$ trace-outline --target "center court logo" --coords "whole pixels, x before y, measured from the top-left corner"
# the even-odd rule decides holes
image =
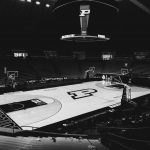
[[[94,93],[99,92],[95,89],[87,88],[89,89],[85,89],[73,91],[67,92],[70,96],[71,94],[71,96],[74,100],[83,98],[93,96]]]

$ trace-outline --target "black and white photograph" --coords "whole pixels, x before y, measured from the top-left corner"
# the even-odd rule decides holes
[[[150,0],[0,0],[0,150],[142,150],[150,150]]]

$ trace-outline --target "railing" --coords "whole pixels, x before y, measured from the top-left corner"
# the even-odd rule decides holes
[[[28,130],[32,131],[36,129],[38,129],[38,127],[28,126],[22,126],[20,127],[24,130]]]
[[[14,133],[16,132],[14,131],[19,131],[22,129],[10,118],[9,117],[9,116],[0,109],[0,128],[1,128],[0,132],[5,132],[3,131],[7,132],[5,131],[10,132],[12,131]]]

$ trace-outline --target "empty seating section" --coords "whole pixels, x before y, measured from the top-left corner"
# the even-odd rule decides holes
[[[53,67],[52,63],[50,62],[51,61],[44,58],[40,58],[38,59],[33,59],[29,60],[29,64],[32,69],[37,73],[39,73],[37,74],[41,77],[52,77],[50,78],[55,77],[56,77],[56,74]]]
[[[98,60],[82,60],[84,61],[79,61],[79,67],[80,73],[83,78],[85,71],[89,69],[89,67],[95,67],[95,72],[96,74],[101,72],[102,71],[102,67],[100,66],[102,66],[100,61]]]
[[[5,76],[4,76],[3,72],[0,72],[0,85],[3,85],[5,81],[3,80],[5,80]]]
[[[61,60],[56,62],[58,70],[59,70],[61,78],[62,77],[72,78],[76,78],[80,77],[80,73],[79,68],[78,61],[74,60]]]
[[[111,60],[113,61],[103,61],[102,64],[102,73],[122,73],[120,72],[122,67],[123,67],[124,62],[122,61],[117,61]]]
[[[132,64],[133,68],[132,66],[133,70],[133,73],[136,74],[141,75],[145,75],[149,76],[150,74],[150,62],[134,62],[133,66]]]
[[[124,65],[124,61],[118,60],[104,61],[96,59],[92,59],[88,60],[88,59],[84,60],[66,59],[57,59],[53,60],[40,57],[42,58],[37,58],[17,59],[13,58],[9,58],[9,62],[6,58],[0,60],[0,84],[3,84],[6,77],[4,73],[4,67],[7,67],[7,71],[17,71],[19,72],[19,76],[17,79],[18,82],[22,82],[32,80],[36,80],[44,78],[63,78],[65,77],[70,79],[71,78],[83,78],[86,70],[87,70],[91,67],[95,67],[95,74],[100,73],[121,73],[121,69]],[[132,64],[132,69],[134,74],[146,75],[149,76],[150,74],[150,63],[144,62],[135,62],[133,63]]]

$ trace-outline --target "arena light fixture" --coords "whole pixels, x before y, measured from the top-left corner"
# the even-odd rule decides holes
[[[44,5],[48,8],[50,7],[50,4],[48,4]]]
[[[107,37],[103,35],[91,35],[83,34],[85,35],[81,34],[68,34],[70,35],[65,35],[61,36],[61,40],[69,41],[80,42],[91,42],[102,41],[106,41],[110,39],[110,38]]]
[[[91,5],[80,5],[80,15],[79,13],[80,20],[81,32],[80,34],[76,34],[62,35],[60,39],[63,40],[67,41],[82,42],[91,42],[102,41],[106,41],[110,39],[108,38],[104,35],[99,35],[101,34],[95,35],[89,35],[87,32],[88,25],[90,13],[91,13],[90,6]]]
[[[36,5],[40,5],[41,4],[40,1],[36,1],[36,3],[35,1]]]
[[[33,1],[31,0],[27,0],[27,2],[31,3]]]

